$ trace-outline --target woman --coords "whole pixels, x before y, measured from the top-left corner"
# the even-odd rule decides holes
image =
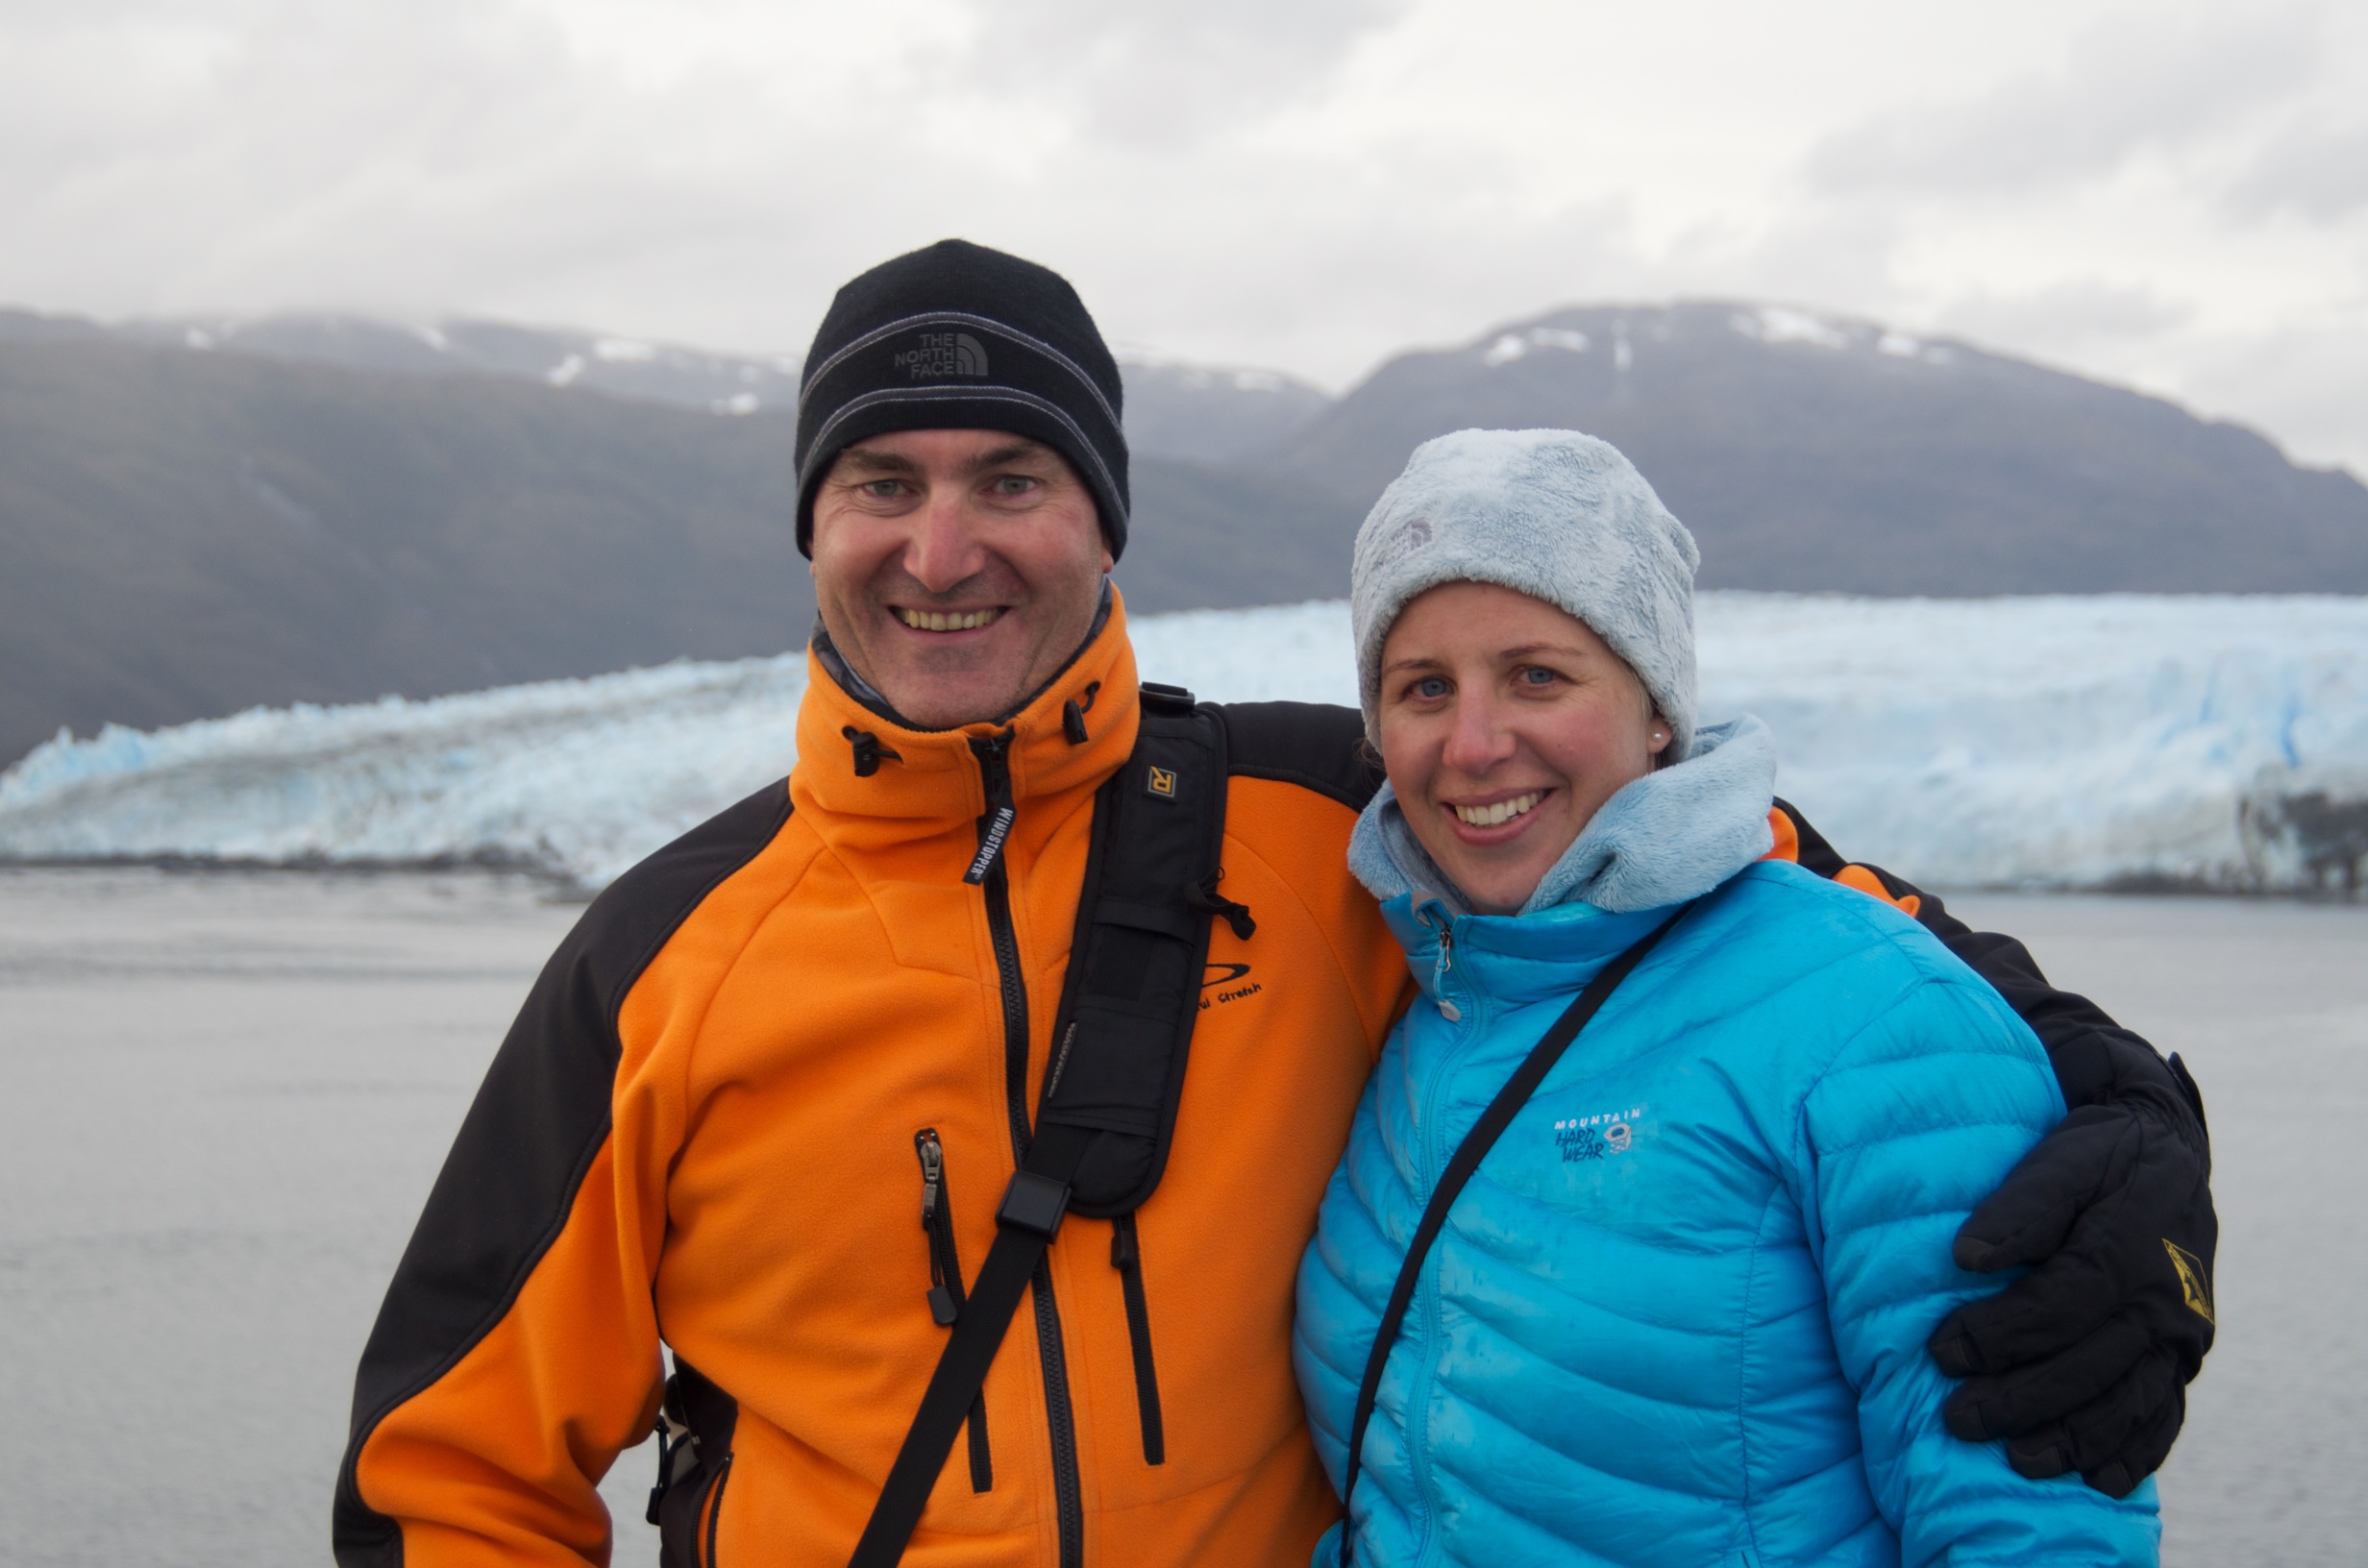
[[[1420,1255],[1394,1340],[1385,1334],[1347,1514],[1354,1560],[1367,1564],[2154,1563],[2159,1535],[2152,1482],[2119,1503],[2079,1482],[2022,1480],[2000,1450],[1949,1438],[1926,1336],[1953,1306],[1996,1286],[1949,1263],[1956,1227],[2063,1110],[2040,1045],[1994,992],[1897,910],[1765,856],[1776,757],[1768,730],[1753,718],[1697,730],[1691,601],[1694,543],[1616,450],[1570,431],[1473,431],[1426,443],[1376,506],[1356,541],[1353,611],[1367,725],[1390,776],[1358,826],[1350,860],[1405,945],[1422,993],[1388,1040],[1300,1273],[1295,1358],[1320,1449],[1339,1487],[1369,1359],[1424,1210],[1492,1099],[1518,1104]],[[1507,1082],[1591,980],[1660,932],[1525,1099]],[[1317,1549],[1317,1564],[1345,1561],[1338,1528]]]

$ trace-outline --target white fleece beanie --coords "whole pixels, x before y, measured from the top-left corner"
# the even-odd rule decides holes
[[[1674,732],[1667,758],[1682,761],[1691,748],[1697,713],[1692,579],[1700,558],[1696,544],[1627,458],[1603,440],[1573,431],[1466,429],[1423,443],[1369,513],[1356,539],[1352,568],[1352,615],[1367,731],[1376,742],[1380,662],[1386,635],[1408,602],[1434,586],[1464,579],[1500,585],[1554,604],[1588,625],[1631,667]]]

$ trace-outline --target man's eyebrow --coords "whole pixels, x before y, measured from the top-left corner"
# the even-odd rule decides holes
[[[969,471],[974,474],[987,469],[1014,463],[1040,456],[1052,456],[1051,449],[1034,440],[1021,439],[990,450],[973,458],[967,466]]]
[[[919,464],[900,453],[851,446],[840,453],[838,461],[869,473],[913,475],[920,473]]]

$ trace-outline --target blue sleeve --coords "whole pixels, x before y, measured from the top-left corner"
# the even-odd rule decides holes
[[[2075,1475],[2035,1482],[2012,1472],[2001,1443],[1966,1444],[1946,1433],[1940,1407],[1953,1386],[1925,1350],[1929,1334],[1953,1307],[1999,1288],[2000,1279],[1958,1270],[1950,1253],[1961,1221],[2064,1113],[2059,1090],[2038,1041],[1995,994],[1970,976],[1932,975],[1852,1039],[1807,1093],[1796,1133],[1795,1180],[1825,1286],[1836,1348],[1858,1399],[1864,1460],[1876,1505],[1900,1540],[1903,1564],[2157,1564],[2160,1537],[2153,1482],[2120,1502],[2089,1488]]]

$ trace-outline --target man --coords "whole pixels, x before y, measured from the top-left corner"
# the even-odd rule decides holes
[[[1127,540],[1126,461],[1117,367],[1067,282],[1032,263],[952,240],[881,265],[841,289],[808,356],[799,415],[800,528],[820,601],[794,772],[649,859],[601,895],[543,973],[464,1123],[365,1350],[335,1511],[343,1565],[600,1561],[609,1531],[594,1483],[659,1408],[662,1344],[675,1353],[660,1515],[669,1563],[845,1564],[864,1531],[991,1244],[1045,1095],[1098,803],[1148,722],[1110,571]],[[1294,1273],[1365,1077],[1408,985],[1402,957],[1344,863],[1354,814],[1374,788],[1355,711],[1266,703],[1224,709],[1222,883],[1196,895],[1212,927],[1183,1099],[1153,1195],[1130,1214],[1059,1221],[941,1472],[903,1559],[915,1563],[1299,1564],[1337,1508],[1306,1433],[1288,1352]],[[1934,1353],[1967,1383],[1949,1411],[1961,1436],[2012,1436],[2017,1466],[2125,1491],[2161,1461],[2210,1331],[2201,1294],[2213,1242],[2202,1119],[2185,1081],[2082,999],[2050,990],[2016,943],[1970,933],[1900,881],[1842,860],[1788,815],[1778,850],[1916,912],[2012,1000],[2049,1046],[2074,1113],[1960,1236],[1966,1267],[2045,1262],[1995,1299],[1940,1325]],[[1098,956],[1087,988],[1140,981]]]

